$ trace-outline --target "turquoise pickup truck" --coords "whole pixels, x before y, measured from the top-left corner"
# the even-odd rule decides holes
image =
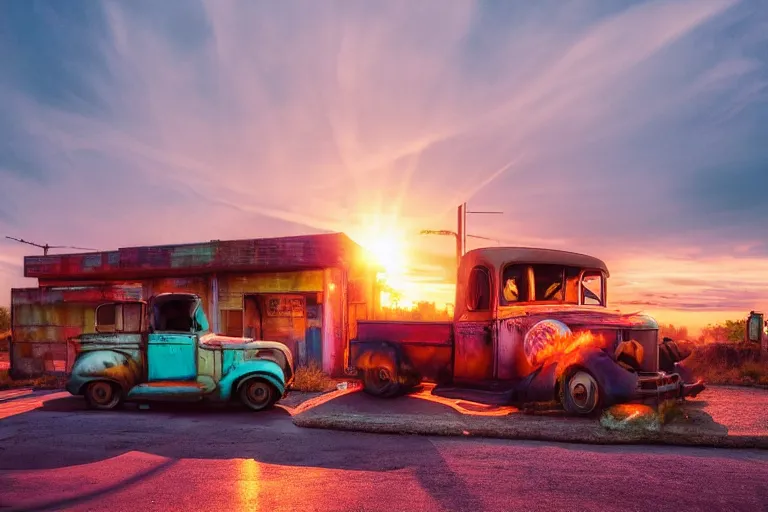
[[[66,388],[72,395],[84,395],[89,406],[96,409],[112,409],[125,401],[139,402],[154,401],[194,401],[207,400],[221,402],[238,400],[253,411],[269,409],[285,394],[293,379],[292,355],[286,346],[280,343],[222,336],[211,333],[199,296],[183,293],[166,293],[152,297],[149,301],[119,302],[102,304],[96,308],[96,333],[83,334],[76,338],[79,348]]]

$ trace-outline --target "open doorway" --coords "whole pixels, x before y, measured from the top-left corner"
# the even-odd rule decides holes
[[[257,340],[276,341],[284,344],[291,350],[296,366],[305,366],[312,361],[322,368],[322,303],[318,299],[318,294],[298,294],[283,293],[279,294],[244,294],[243,315],[243,335]]]

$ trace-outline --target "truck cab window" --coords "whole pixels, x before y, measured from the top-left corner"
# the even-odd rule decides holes
[[[115,304],[106,304],[96,308],[96,324],[97,332],[115,332],[117,328],[117,316],[116,312],[117,308]]]
[[[605,305],[602,291],[603,277],[601,273],[597,272],[585,272],[582,279],[582,292],[581,303],[585,305],[596,305],[600,306]]]
[[[561,265],[540,264],[533,265],[533,269],[535,284],[535,301],[564,301],[564,285],[565,279],[564,274],[565,268]]]
[[[509,265],[503,270],[502,289],[502,299],[505,304],[520,302],[526,302],[528,299],[528,277],[527,265]]]
[[[467,292],[467,306],[470,311],[485,311],[490,310],[490,298],[491,288],[490,273],[488,269],[482,266],[478,266],[473,268],[470,274]]]

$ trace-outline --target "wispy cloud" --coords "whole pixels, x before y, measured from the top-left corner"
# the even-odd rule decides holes
[[[761,141],[768,118],[768,39],[761,36],[768,20],[768,7],[755,0],[679,0],[640,2],[287,2],[213,2],[8,3],[1,6],[0,56],[8,63],[0,80],[0,141],[0,196],[0,227],[36,241],[102,247],[341,230],[358,236],[373,218],[392,219],[409,234],[424,228],[452,228],[455,205],[465,200],[506,211],[502,218],[470,218],[470,231],[520,245],[544,245],[593,252],[618,263],[629,257],[685,252],[758,258],[768,255],[768,226],[754,218],[767,213],[760,193],[768,152]],[[408,241],[414,253],[435,252],[450,260],[451,243],[417,235]],[[447,271],[413,268],[413,276],[432,276],[437,286]],[[681,266],[678,279],[697,277]],[[720,298],[706,296],[706,304],[720,304]],[[680,295],[678,304],[699,304]]]

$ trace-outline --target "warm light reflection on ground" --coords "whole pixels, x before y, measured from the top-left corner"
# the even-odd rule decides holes
[[[490,405],[459,399],[446,398],[430,394],[435,385],[425,383],[421,389],[406,396],[447,406],[464,415],[479,416],[503,416],[520,412],[518,408],[507,406],[500,406]],[[362,391],[359,383],[349,383],[348,389],[331,392],[306,401],[295,407],[280,404],[276,405],[285,410],[290,414],[294,416],[330,402],[345,395]]]
[[[239,464],[238,487],[238,495],[240,499],[240,504],[241,510],[247,510],[256,512],[260,510],[259,502],[261,481],[261,471],[260,464],[253,459],[242,459]]]
[[[479,416],[505,416],[511,414],[521,412],[518,408],[510,406],[498,406],[483,404],[465,400],[446,398],[431,394],[432,389],[434,389],[434,385],[429,384],[425,384],[422,390],[408,396],[447,406],[464,415]]]
[[[67,392],[60,392],[39,396],[35,396],[24,398],[9,399],[33,393],[29,390],[24,390],[23,394],[18,392],[22,390],[11,390],[0,395],[0,400],[11,400],[6,403],[0,402],[3,405],[0,408],[0,420],[16,415],[32,411],[41,407],[45,401],[68,397],[72,396]]]
[[[360,386],[356,383],[350,382],[347,389],[330,392],[305,401],[294,407],[279,403],[275,405],[281,408],[288,412],[292,416],[296,415],[316,407],[322,405],[342,396],[360,391]]]

